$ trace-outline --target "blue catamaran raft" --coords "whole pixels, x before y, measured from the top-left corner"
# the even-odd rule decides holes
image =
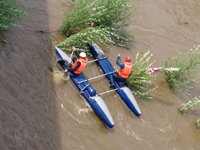
[[[139,107],[131,91],[128,87],[124,86],[125,84],[124,82],[116,81],[114,79],[114,90],[118,93],[125,103],[131,110],[136,116],[140,116],[141,114],[140,108]],[[107,58],[103,51],[98,45],[94,43],[95,44],[91,44],[90,47],[92,53],[94,57],[98,63],[98,64],[106,75],[106,78],[111,82],[112,77],[112,73],[117,71],[115,71],[115,70]]]
[[[112,128],[114,126],[114,122],[110,113],[106,105],[102,99],[96,92],[96,91],[90,84],[87,80],[82,73],[78,74],[74,74],[70,72],[68,72],[69,75],[74,84],[77,88],[81,94],[87,101],[90,105],[91,107],[98,116],[106,123],[108,127]],[[55,50],[58,56],[59,60],[66,60],[69,62],[71,58],[64,52],[60,49],[57,47],[55,47]],[[68,67],[63,64],[61,67],[64,69],[65,69]]]

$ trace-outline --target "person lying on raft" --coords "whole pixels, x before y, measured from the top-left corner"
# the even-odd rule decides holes
[[[81,51],[80,56],[78,52],[77,52],[75,47],[73,47],[73,49],[75,52],[77,57],[75,57],[72,59],[73,63],[71,66],[71,64],[67,64],[69,63],[65,60],[60,60],[59,63],[62,64],[66,64],[64,65],[68,68],[64,70],[66,71],[64,72],[71,72],[75,74],[78,74],[82,72],[86,66],[88,61],[87,56],[86,58],[86,53],[82,52]]]
[[[119,61],[120,57],[120,55],[119,53],[116,61],[116,63],[119,67],[120,65],[120,71],[119,69],[118,73],[114,73],[112,74],[113,78],[111,78],[111,83],[110,87],[113,87],[114,85],[113,80],[124,82],[128,77],[131,72],[132,68],[131,57],[127,56],[124,63],[120,63]]]

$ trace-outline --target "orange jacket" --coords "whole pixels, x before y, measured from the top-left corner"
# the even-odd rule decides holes
[[[128,78],[129,74],[130,74],[132,69],[132,65],[131,62],[126,62],[122,63],[126,66],[122,69],[122,67],[120,67],[120,71],[118,72],[119,76],[121,76],[123,78]]]
[[[77,61],[76,59],[76,62],[72,65],[72,69],[76,66],[79,61],[81,64],[79,68],[75,71],[73,72],[76,74],[82,73],[81,72],[86,66],[88,59],[85,57],[84,59],[80,57]]]

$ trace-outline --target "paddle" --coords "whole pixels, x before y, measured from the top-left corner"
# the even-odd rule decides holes
[[[72,62],[72,58],[74,51],[76,51],[75,47],[73,47],[73,50],[70,57],[68,62],[66,66],[65,64],[66,68],[65,71],[69,65],[74,62]],[[67,71],[64,72],[66,73]]]
[[[71,55],[69,59],[69,65],[71,63],[72,59],[71,59],[73,55],[74,51],[76,51],[75,47],[73,47],[73,50]]]
[[[71,55],[67,64],[65,64],[66,68],[64,69],[66,70],[69,65],[74,62],[72,62],[72,58],[74,51],[76,51],[75,47],[73,47],[73,51],[72,51]],[[69,79],[69,74],[67,72],[68,71],[64,71],[64,75],[63,75],[64,78],[62,79],[67,80]],[[66,75],[65,76],[66,73],[68,74]]]

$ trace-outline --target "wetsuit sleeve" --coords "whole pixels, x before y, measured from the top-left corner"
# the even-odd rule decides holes
[[[80,67],[81,63],[79,61],[76,66],[72,69],[73,68],[71,68],[67,70],[71,72],[75,71]]]
[[[116,64],[120,66],[121,68],[122,66],[122,70],[125,66],[125,65],[119,62],[120,57],[117,57]]]
[[[75,51],[77,57],[80,58],[80,56],[78,52],[79,51]]]

